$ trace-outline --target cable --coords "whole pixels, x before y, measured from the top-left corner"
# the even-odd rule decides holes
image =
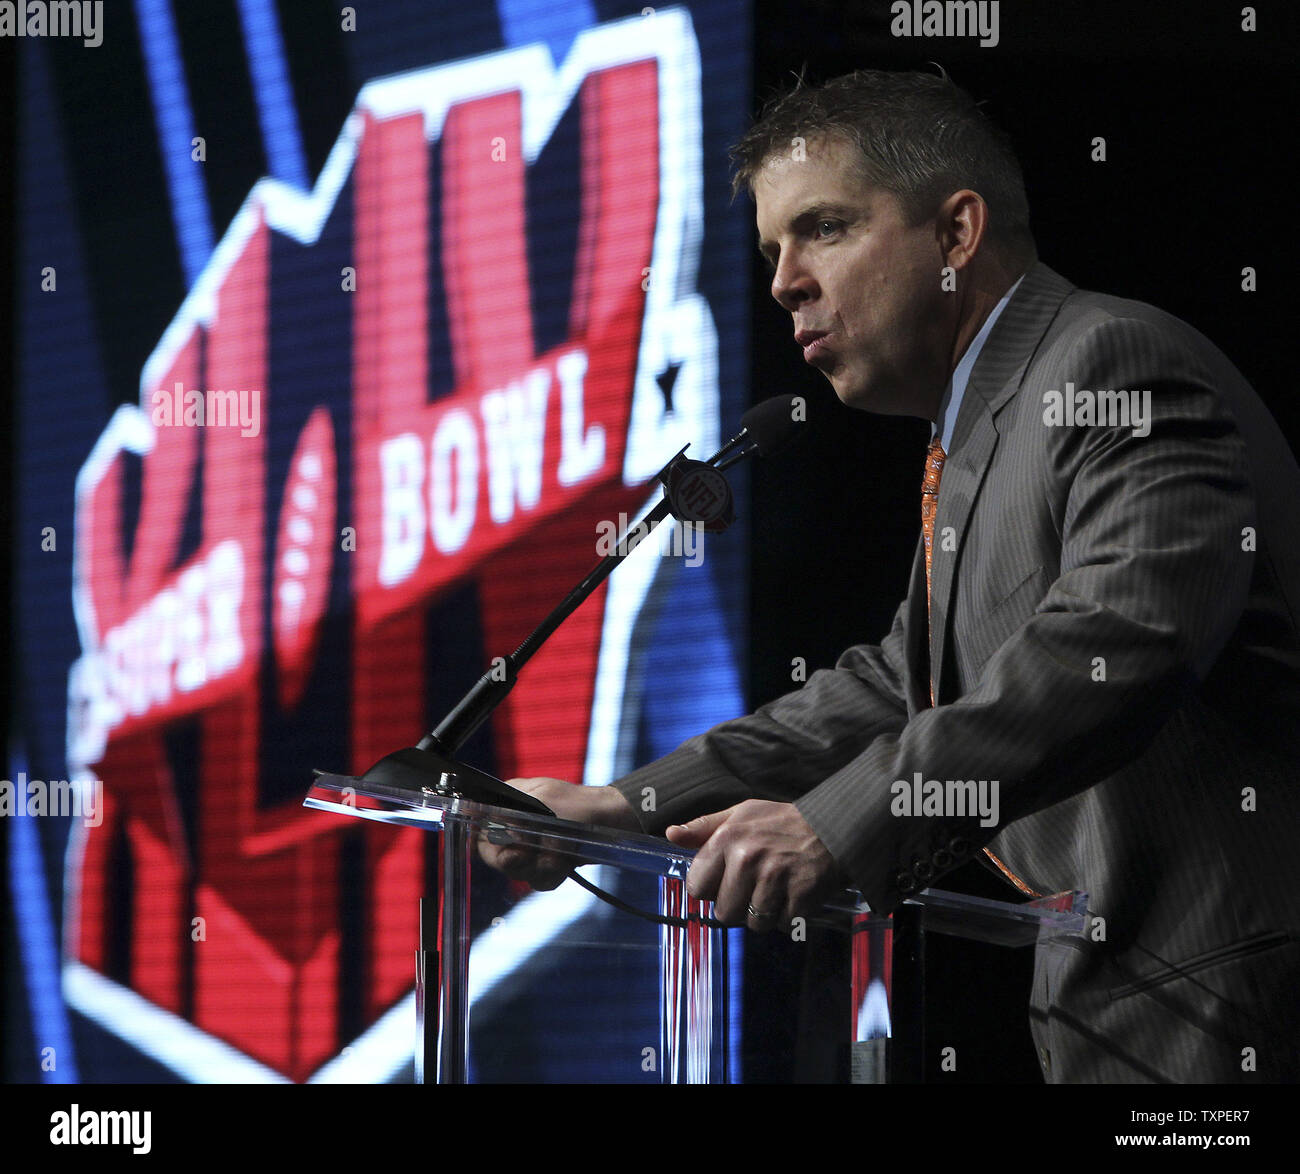
[[[576,871],[569,874],[568,879],[573,881],[597,897],[620,911],[653,923],[678,928],[685,928],[697,924],[716,929],[733,928],[716,919],[697,915],[690,915],[684,918],[652,913],[638,908],[603,890],[581,876]],[[846,926],[826,917],[808,917],[808,922],[840,932],[855,933],[867,928],[866,924]]]
[[[574,872],[568,877],[598,898],[623,912],[654,923],[685,929],[694,924],[701,924],[711,928],[723,929],[728,928],[725,924],[715,919],[692,914],[685,918],[672,917],[667,915],[655,914],[640,909],[606,892]]]

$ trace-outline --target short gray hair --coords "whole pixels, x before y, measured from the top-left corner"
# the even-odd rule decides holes
[[[807,86],[801,77],[793,89],[769,101],[755,123],[730,151],[736,167],[732,195],[745,188],[751,191],[766,160],[789,153],[793,140],[842,139],[857,148],[863,181],[895,194],[913,225],[933,216],[941,202],[953,192],[967,187],[979,193],[990,210],[989,239],[1004,259],[1028,262],[1036,257],[1022,172],[1008,137],[985,116],[973,99],[944,74],[861,70],[831,80],[820,86]]]

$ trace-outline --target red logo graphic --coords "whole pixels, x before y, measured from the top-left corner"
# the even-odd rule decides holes
[[[280,1075],[302,1081],[340,1052],[341,848],[349,835],[364,843],[364,970],[354,991],[369,1025],[411,988],[424,844],[418,831],[363,827],[261,797],[259,754],[267,712],[294,717],[312,674],[338,559],[346,566],[351,608],[350,763],[302,763],[304,792],[312,764],[360,772],[389,751],[414,742],[431,723],[423,688],[429,606],[451,587],[477,582],[486,657],[512,648],[594,560],[594,520],[641,505],[646,475],[628,450],[649,365],[650,295],[641,287],[664,220],[660,99],[690,26],[676,23],[676,53],[648,50],[623,24],[586,33],[574,47],[593,59],[570,93],[581,119],[581,209],[566,341],[539,354],[534,339],[525,193],[532,102],[516,52],[483,59],[481,75],[457,74],[471,95],[446,99],[448,71],[439,68],[366,87],[341,142],[355,151],[349,170],[322,177],[312,198],[259,183],[143,373],[141,404],[160,388],[261,388],[262,426],[250,436],[233,427],[154,427],[146,410],[120,408],[78,477],[74,596],[84,653],[69,675],[69,760],[104,779],[105,820],[73,845],[65,951],[80,976],[109,974],[113,937],[128,925],[126,983],[143,999]],[[296,215],[325,217],[311,202],[351,177],[355,292],[340,293],[338,275],[321,273],[321,289],[351,300],[353,370],[350,419],[315,407],[295,441],[276,519],[268,470],[277,392],[268,372],[270,237]],[[493,721],[500,774],[584,777],[601,642],[604,589],[558,632]],[[450,316],[454,387],[429,401],[428,257],[437,235]],[[197,796],[183,813],[163,739],[168,725],[185,716],[198,721]],[[132,542],[122,528],[127,461],[140,457],[140,505]],[[199,487],[201,542],[182,560],[188,502]],[[351,433],[351,465],[336,468],[336,430]],[[432,143],[441,151],[441,191],[429,190]],[[351,518],[338,515],[339,486],[350,478]],[[274,564],[262,554],[274,524]],[[485,664],[463,665],[467,685]],[[108,1025],[140,1043],[125,1022]]]

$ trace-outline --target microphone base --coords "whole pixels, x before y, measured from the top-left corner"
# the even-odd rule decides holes
[[[416,793],[429,792],[460,797],[471,801],[533,814],[554,815],[553,811],[539,800],[488,774],[435,751],[409,747],[394,752],[379,760],[360,777],[360,781]],[[449,786],[443,783],[443,775],[453,776]]]

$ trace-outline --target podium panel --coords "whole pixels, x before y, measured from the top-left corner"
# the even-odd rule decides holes
[[[708,924],[713,909],[689,897],[683,882],[693,856],[666,841],[478,804],[458,797],[362,783],[351,777],[321,775],[304,805],[356,818],[420,828],[434,835],[428,891],[421,908],[421,940],[416,959],[416,1080],[445,1083],[541,1082],[580,1070],[585,1081],[614,1083],[726,1083],[729,1079],[728,931]],[[535,893],[480,862],[472,844],[478,835],[532,842],[574,859],[578,879],[551,893]],[[623,907],[605,904],[581,886],[582,881],[611,894]],[[618,1001],[590,998],[590,990],[619,991]],[[667,924],[636,916],[631,909],[665,920]],[[517,964],[528,958],[526,979]]]
[[[691,899],[684,884],[694,853],[660,839],[472,802],[455,793],[452,776],[418,790],[321,773],[310,789],[304,805],[345,816],[424,829],[436,837],[437,851],[421,913],[421,941],[414,964],[417,982],[416,1079],[452,1083],[540,1082],[579,1055],[591,1081],[614,1083],[726,1083],[731,1079],[728,935],[712,918],[712,905]],[[924,963],[926,934],[952,935],[1008,947],[1021,947],[1084,930],[1087,894],[1068,892],[1016,905],[932,889],[915,894],[892,917],[874,914],[856,891],[846,890],[827,903],[814,920],[851,935],[852,979],[846,1025],[854,1083],[920,1082],[924,1041]],[[477,837],[538,847],[573,861],[575,873],[553,893],[535,893],[476,860]],[[563,1006],[564,998],[583,998],[573,976],[601,976],[603,988],[621,991],[619,1005]],[[896,990],[895,963],[905,960],[907,981]],[[534,962],[523,981],[516,964],[525,955]]]

